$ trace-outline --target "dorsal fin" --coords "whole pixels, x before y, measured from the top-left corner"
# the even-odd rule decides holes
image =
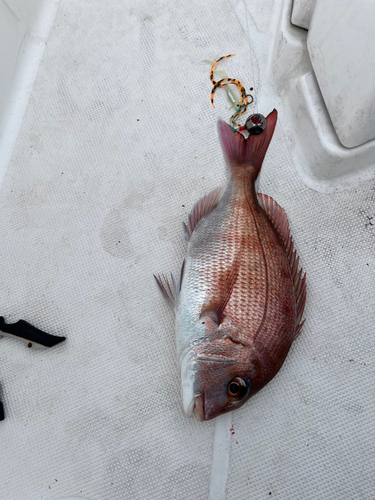
[[[184,233],[183,238],[188,242],[192,234],[194,229],[200,220],[207,216],[217,205],[219,201],[222,191],[222,187],[217,188],[210,193],[199,200],[193,207],[189,215],[188,224],[183,223],[183,227]]]
[[[299,268],[299,258],[296,251],[294,248],[294,243],[291,235],[290,234],[289,223],[284,209],[280,207],[274,199],[264,194],[258,194],[259,203],[276,229],[280,237],[284,244],[291,272],[296,300],[297,310],[297,319],[294,339],[297,338],[301,331],[304,321],[302,321],[306,298],[306,274],[302,275],[303,270]]]

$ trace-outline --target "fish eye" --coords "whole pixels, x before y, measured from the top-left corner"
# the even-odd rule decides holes
[[[227,392],[230,397],[239,400],[237,399],[241,399],[244,397],[248,394],[248,386],[247,382],[243,379],[239,377],[235,377],[229,381],[227,388]]]

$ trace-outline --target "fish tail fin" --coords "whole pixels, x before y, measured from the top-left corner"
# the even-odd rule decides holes
[[[258,177],[264,158],[273,135],[277,120],[277,112],[275,109],[266,117],[266,128],[260,135],[250,135],[246,140],[240,132],[233,132],[230,126],[223,121],[219,121],[218,125],[218,129],[221,145],[229,168],[232,174],[239,169],[241,170],[245,169],[253,172],[253,176],[254,180]]]

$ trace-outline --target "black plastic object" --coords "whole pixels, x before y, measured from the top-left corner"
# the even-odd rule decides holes
[[[66,337],[61,337],[48,334],[37,328],[32,325],[24,320],[20,320],[15,323],[9,324],[5,323],[4,317],[0,317],[0,331],[4,332],[29,341],[31,345],[33,342],[46,347],[52,347],[66,340]]]
[[[5,418],[4,407],[2,402],[0,400],[0,421],[3,421]]]

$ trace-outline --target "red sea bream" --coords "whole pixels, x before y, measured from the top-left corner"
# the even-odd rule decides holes
[[[256,193],[256,182],[277,121],[277,113],[275,109],[266,119],[267,124],[263,133],[245,138],[241,133],[232,131],[227,123],[219,122],[218,129],[222,147],[230,173],[230,178],[226,187],[216,189],[195,204],[189,216],[188,224],[184,226],[184,235],[188,243],[186,256],[183,262],[178,282],[161,277],[156,278],[160,289],[175,315],[177,354],[181,375],[183,408],[190,417],[195,407],[201,420],[207,420],[238,408],[267,384],[279,371],[293,342],[301,331],[306,294],[306,279],[302,274],[290,234],[288,221],[284,211],[270,196]]]

